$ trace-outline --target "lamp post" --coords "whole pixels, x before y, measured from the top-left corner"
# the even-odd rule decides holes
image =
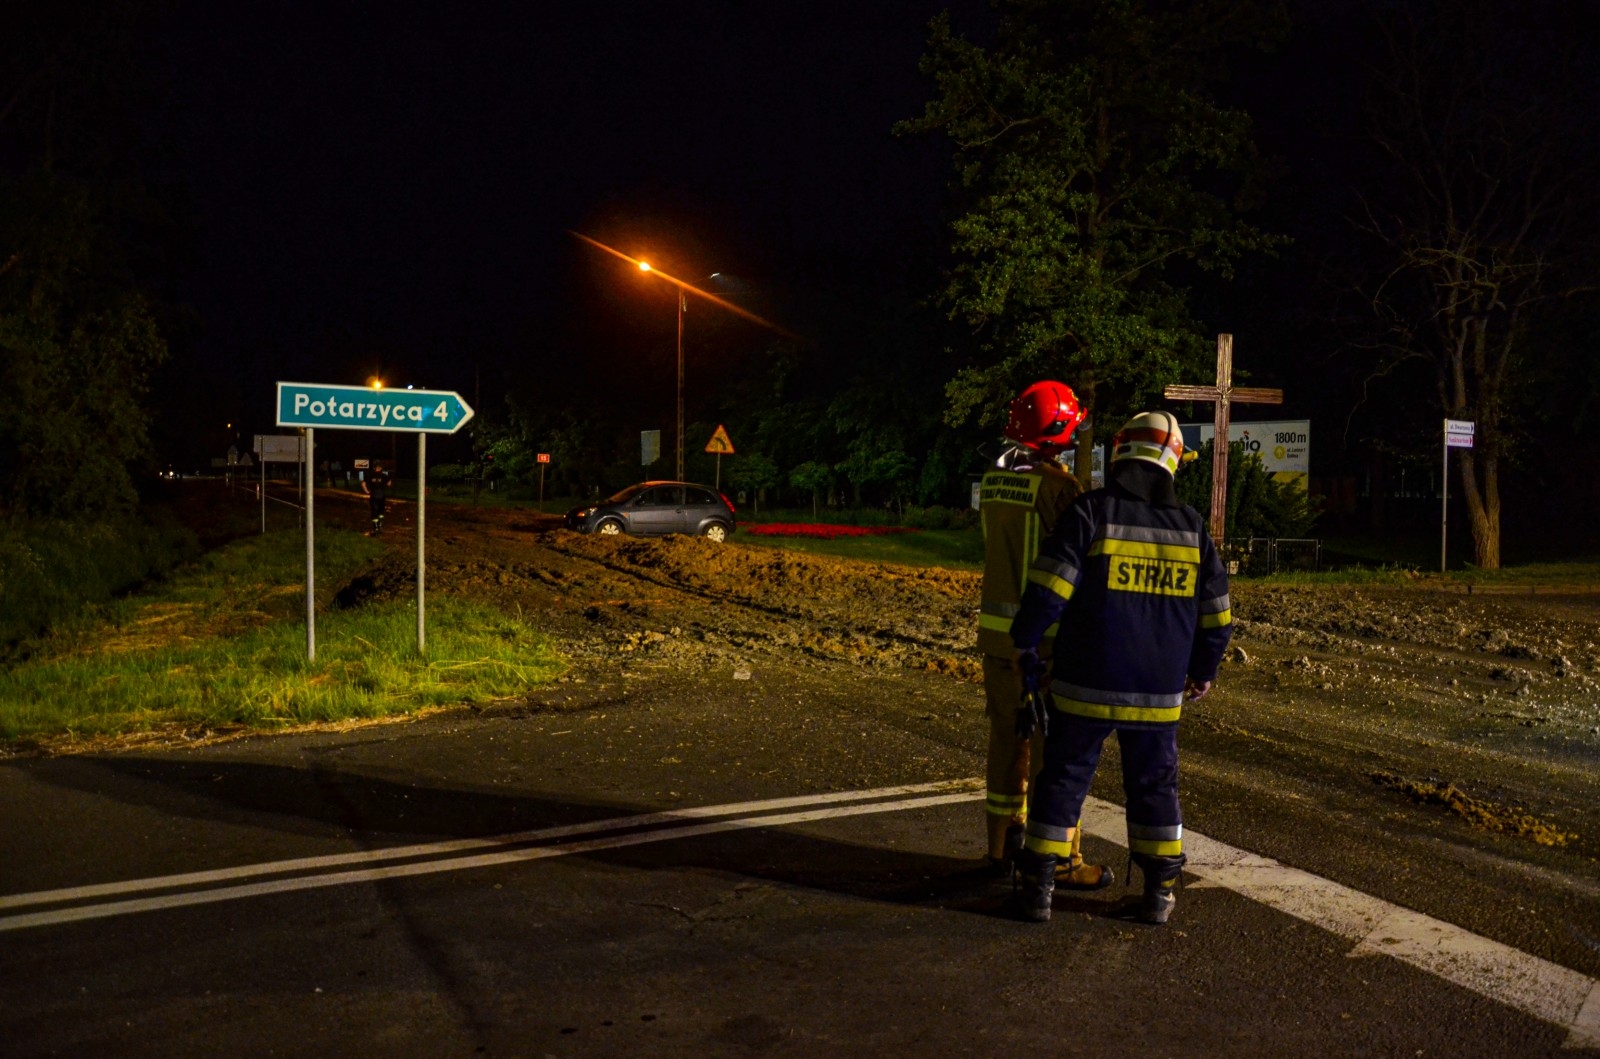
[[[686,304],[686,295],[690,293],[723,309],[790,338],[798,337],[794,333],[731,302],[724,297],[654,269],[647,261],[633,257],[578,232],[570,232],[573,236],[606,253],[634,265],[642,272],[653,272],[676,288],[678,296],[677,319],[677,475],[680,480],[684,477],[684,411],[683,320]],[[719,281],[723,273],[715,273],[709,278]]]
[[[684,452],[684,364],[683,349],[684,317],[686,296],[683,286],[675,284],[677,297],[676,357],[677,361],[676,386],[676,480],[683,481],[685,475]],[[637,265],[642,272],[652,272],[652,266],[646,261],[641,260]]]

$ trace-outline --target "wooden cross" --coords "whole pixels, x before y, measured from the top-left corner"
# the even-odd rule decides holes
[[[1165,387],[1164,396],[1170,400],[1209,402],[1214,404],[1213,487],[1210,512],[1210,530],[1213,540],[1220,546],[1224,539],[1226,508],[1230,407],[1233,402],[1279,404],[1283,399],[1283,390],[1266,388],[1232,387],[1232,334],[1218,334],[1217,339],[1217,380],[1215,386],[1173,385]]]

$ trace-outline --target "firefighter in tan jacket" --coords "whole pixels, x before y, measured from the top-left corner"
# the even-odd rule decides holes
[[[1022,678],[1013,665],[1012,620],[1018,612],[1030,567],[1042,543],[1080,491],[1078,483],[1055,458],[1068,446],[1084,415],[1072,390],[1060,382],[1040,381],[1025,389],[1011,404],[1005,436],[1012,444],[980,484],[980,512],[986,548],[978,634],[983,666],[989,732],[986,777],[987,856],[997,873],[1009,875],[1012,859],[1023,843],[1028,786],[1042,759],[1037,739],[1018,736],[1017,717],[1023,694]],[[1077,850],[1057,862],[1056,885],[1068,889],[1098,889],[1110,884],[1113,874],[1103,866],[1085,864]],[[1053,631],[1047,633],[1040,654],[1048,658]]]

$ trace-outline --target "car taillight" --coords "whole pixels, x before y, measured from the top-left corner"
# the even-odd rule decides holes
[[[726,494],[719,493],[720,498],[721,497],[731,513],[736,512],[736,508]]]

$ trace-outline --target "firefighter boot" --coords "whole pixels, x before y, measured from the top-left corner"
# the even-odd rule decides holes
[[[1059,889],[1079,891],[1097,891],[1110,886],[1116,879],[1110,866],[1086,863],[1081,853],[1082,829],[1074,829],[1073,843],[1070,856],[1057,864],[1055,871],[1055,884]]]
[[[1052,909],[1052,900],[1056,882],[1055,872],[1057,859],[1055,855],[1038,853],[1024,848],[1015,857],[1019,884],[1013,895],[1014,906],[1021,918],[1034,922],[1044,922],[1050,920]]]
[[[1143,856],[1137,858],[1144,877],[1144,892],[1138,916],[1139,921],[1152,925],[1165,925],[1175,905],[1174,891],[1177,887],[1186,858],[1181,855],[1176,857]]]
[[[1023,825],[1012,821],[1009,817],[989,815],[987,819],[989,847],[987,863],[993,876],[998,879],[1008,879],[1012,875],[1015,856],[1022,849],[1024,834]]]

